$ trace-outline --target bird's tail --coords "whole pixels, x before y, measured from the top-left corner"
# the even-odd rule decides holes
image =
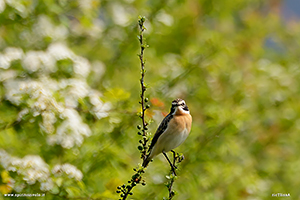
[[[152,158],[150,158],[150,154],[148,154],[146,158],[143,162],[142,166],[145,167],[147,167]]]

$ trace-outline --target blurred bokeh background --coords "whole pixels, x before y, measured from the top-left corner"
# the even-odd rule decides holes
[[[139,15],[147,16],[145,38],[150,47],[145,50],[147,95],[152,105],[146,118],[151,121],[150,130],[153,134],[160,121],[170,108],[172,100],[179,97],[185,99],[193,117],[192,131],[186,142],[175,150],[184,154],[185,159],[180,165],[174,188],[177,192],[174,199],[201,199],[205,200],[228,199],[244,199],[248,200],[273,199],[272,194],[291,194],[284,199],[300,199],[300,161],[299,157],[300,151],[300,85],[299,50],[300,40],[299,5],[298,1],[262,0],[213,1],[209,0],[98,0],[43,0],[0,0],[0,194],[0,199],[10,199],[4,194],[46,194],[45,199],[66,199],[79,198],[118,199],[115,188],[128,180],[133,173],[132,168],[142,162],[137,148],[140,137],[137,133],[140,87],[139,82],[140,74],[137,20]],[[145,174],[146,187],[138,186],[134,188],[132,199],[161,199],[169,195],[165,185],[170,166],[161,154],[149,166]]]

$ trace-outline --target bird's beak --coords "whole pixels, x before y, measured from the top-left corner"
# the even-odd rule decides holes
[[[190,110],[188,108],[186,104],[183,108],[183,110],[188,111]]]

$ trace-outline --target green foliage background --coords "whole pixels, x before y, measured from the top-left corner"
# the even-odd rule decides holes
[[[300,78],[299,58],[300,24],[295,21],[285,22],[281,19],[276,2],[272,1],[246,0],[231,1],[187,0],[149,1],[122,0],[85,1],[49,0],[20,0],[8,1],[0,0],[0,50],[4,56],[6,47],[17,47],[25,52],[36,51],[47,52],[51,44],[62,43],[77,55],[88,60],[91,67],[87,76],[81,76],[81,69],[76,73],[73,59],[57,59],[56,70],[47,72],[38,63],[39,70],[30,70],[20,61],[12,62],[6,69],[2,61],[0,69],[0,148],[13,157],[22,158],[27,155],[39,155],[51,169],[57,164],[70,163],[82,172],[83,178],[79,180],[65,176],[58,177],[51,175],[54,185],[51,189],[42,192],[39,181],[31,185],[23,181],[23,176],[5,167],[5,161],[0,162],[0,193],[19,193],[13,188],[19,184],[26,184],[20,193],[46,193],[45,199],[88,197],[103,199],[117,199],[116,187],[129,180],[133,173],[132,168],[141,162],[137,147],[139,138],[136,127],[141,122],[136,114],[140,111],[139,98],[140,87],[139,83],[140,69],[137,55],[139,51],[137,21],[139,14],[147,17],[145,36],[150,47],[145,50],[146,70],[145,80],[149,88],[146,93],[152,104],[147,116],[152,121],[150,128],[153,134],[163,113],[169,112],[171,100],[179,97],[185,99],[193,117],[192,131],[186,142],[176,150],[185,154],[185,160],[181,163],[174,188],[177,192],[175,199],[273,199],[272,193],[290,193],[292,199],[300,199],[300,184],[298,176],[300,172],[299,148]],[[90,127],[91,133],[82,143],[65,149],[60,143],[50,144],[47,139],[47,133],[41,129],[42,117],[30,113],[18,120],[19,112],[35,103],[30,94],[17,104],[10,101],[4,75],[10,69],[16,74],[11,78],[19,80],[41,80],[41,75],[56,80],[68,79],[85,81],[91,90],[99,92],[99,98],[110,105],[108,116],[96,117],[89,95],[77,96],[75,108],[83,123]],[[168,196],[166,185],[169,166],[161,154],[149,165],[144,176],[148,185],[134,187],[132,199],[161,199]],[[54,90],[51,97],[64,106],[68,94],[65,90]],[[55,131],[65,119],[60,112],[51,108],[57,120],[53,124]],[[75,90],[76,86],[72,81],[70,90]],[[38,22],[42,18],[51,23]],[[9,199],[1,194],[0,199]],[[10,187],[13,178],[15,183]]]

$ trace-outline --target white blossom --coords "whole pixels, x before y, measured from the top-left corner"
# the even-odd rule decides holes
[[[51,190],[54,186],[49,167],[40,156],[34,155],[28,155],[21,159],[19,158],[10,156],[6,151],[0,149],[0,164],[6,169],[4,170],[17,172],[28,185],[32,185],[40,182],[40,189],[43,191],[47,191]],[[82,172],[73,165],[68,163],[60,165],[59,164],[54,166],[51,171],[54,176],[61,176],[65,174],[70,178],[78,181],[82,180],[83,176]],[[26,186],[23,182],[14,185],[15,181],[12,178],[11,183],[12,188],[18,192],[21,192]]]
[[[73,60],[76,56],[67,46],[62,43],[53,43],[48,47],[47,52],[56,60],[70,59]]]
[[[18,105],[21,101],[24,95],[30,95],[30,99],[28,101],[28,109],[25,109],[19,113],[18,120],[21,120],[23,116],[29,112],[35,117],[41,115],[43,120],[40,124],[40,128],[51,135],[48,135],[48,143],[52,145],[54,144],[58,144],[65,148],[71,148],[75,145],[80,145],[83,143],[84,137],[90,136],[91,131],[88,125],[82,122],[81,118],[77,111],[71,107],[64,107],[57,102],[53,96],[53,92],[60,89],[65,89],[56,82],[52,82],[45,78],[41,78],[41,81],[25,80],[27,81],[9,80],[4,83],[7,90],[6,97],[9,100],[13,103]],[[77,106],[78,100],[79,98],[83,98],[88,95],[90,89],[86,82],[78,79],[68,79],[62,85],[68,89],[65,95],[65,102],[67,106]],[[99,119],[108,115],[107,111],[109,110],[109,104],[102,104],[100,100],[99,101],[92,110]],[[63,121],[55,130],[55,124],[59,115]],[[57,113],[57,116],[54,114]]]
[[[27,52],[23,60],[22,59],[23,67],[31,73],[41,69],[45,72],[54,72],[56,69],[55,63],[56,61],[51,56],[51,55],[42,51],[31,51]]]
[[[163,10],[162,10],[157,14],[156,18],[157,20],[168,26],[172,26],[174,22],[174,20],[172,16],[168,14]]]
[[[18,11],[20,15],[24,18],[26,18],[28,15],[28,11],[25,6],[20,2],[22,1],[16,0],[6,0],[6,3]]]
[[[19,48],[11,47],[9,47],[4,50],[4,54],[0,54],[0,68],[7,69],[10,67],[11,61],[17,60],[22,58],[23,56],[23,50]]]
[[[28,114],[29,113],[29,109],[27,108],[25,108],[19,112],[18,115],[18,121],[22,120],[22,117]]]
[[[65,148],[71,148],[75,145],[81,145],[85,136],[89,136],[91,135],[91,131],[88,125],[82,122],[81,118],[77,111],[73,109],[67,108],[66,108],[61,115],[61,118],[65,119],[64,120],[60,125],[61,126],[57,127],[56,134],[52,135],[49,135],[48,139],[48,143],[51,145],[58,144]]]
[[[45,182],[49,181],[50,177],[50,174],[49,167],[40,156],[32,155],[28,155],[21,159],[19,158],[10,156],[8,153],[3,150],[0,149],[0,163],[6,170],[11,171],[17,172],[23,179],[27,184],[31,185],[36,183],[37,182]],[[21,191],[23,187],[22,187],[17,186],[16,190]]]
[[[130,18],[130,15],[129,14],[123,6],[119,4],[116,3],[112,5],[112,12],[113,16],[112,17],[114,18],[112,18],[115,24],[117,24],[121,26],[127,26],[129,22]]]
[[[87,77],[90,71],[91,66],[90,65],[89,61],[86,59],[82,57],[77,56],[74,60],[74,66],[73,64],[74,72],[77,74],[82,76],[83,77]]]
[[[23,191],[22,190],[26,187],[26,184],[24,183],[20,183],[15,185],[11,188],[14,188],[15,191],[19,193]]]
[[[2,13],[5,9],[6,5],[4,0],[0,0],[0,13]]]
[[[89,10],[93,8],[93,0],[78,0],[79,7],[84,10]]]
[[[54,125],[57,120],[57,119],[54,112],[48,111],[46,111],[42,113],[42,117],[43,121],[40,125],[41,128],[47,133],[52,133],[56,130],[55,129]]]
[[[94,38],[98,38],[101,37],[102,34],[105,29],[105,25],[103,21],[100,19],[94,19],[93,21],[93,25],[88,29],[86,30],[89,35]]]
[[[6,56],[8,57],[10,61],[22,59],[23,55],[24,54],[22,49],[21,48],[11,47],[7,47],[4,51]]]
[[[55,165],[52,170],[52,173],[56,176],[62,176],[64,172],[70,178],[74,178],[74,179],[79,181],[82,180],[83,176],[82,172],[79,170],[74,166],[68,163],[61,165]]]
[[[78,99],[86,97],[88,95],[90,88],[86,82],[81,79],[68,79],[66,80],[62,80],[59,84],[61,89],[65,89],[64,98],[65,96],[65,103],[67,107],[76,107],[78,104]]]
[[[10,67],[10,61],[8,57],[6,55],[0,54],[0,68],[7,69]]]
[[[20,87],[21,81],[17,80],[10,79],[6,81],[5,80],[4,84],[6,91],[5,95],[6,99],[7,99],[12,103],[16,105],[18,105],[22,102],[21,101],[22,96],[18,94],[20,94]]]
[[[105,64],[103,62],[99,61],[96,61],[92,63],[92,72],[96,74],[94,75],[97,77],[102,77],[104,75],[105,71]]]
[[[54,184],[52,180],[53,179],[47,179],[46,181],[42,182],[41,181],[40,189],[43,191],[47,191],[51,190],[54,186]]]
[[[93,91],[89,96],[91,104],[95,107],[92,108],[92,111],[98,119],[100,119],[108,116],[108,112],[111,108],[111,104],[109,103],[105,103],[102,101],[101,100],[98,93],[95,91]]]
[[[0,76],[0,81],[2,82],[9,79],[15,79],[13,78],[17,77],[17,71],[13,70],[4,70],[6,71],[1,71]]]
[[[45,37],[46,36],[56,39],[63,39],[67,37],[68,32],[67,28],[63,25],[60,25],[56,26],[52,23],[50,18],[48,16],[44,15],[40,15],[38,18],[37,22],[34,26],[33,28],[35,33],[37,34]]]
[[[0,163],[5,169],[9,167],[11,160],[11,158],[9,154],[5,151],[1,149],[0,150]]]
[[[63,43],[53,43],[44,51],[29,51],[24,53],[22,49],[13,47],[9,47],[5,49],[3,54],[0,54],[0,66],[5,70],[0,75],[0,81],[2,81],[5,89],[5,98],[15,105],[25,104],[27,107],[20,111],[17,120],[23,120],[22,117],[28,114],[31,118],[27,119],[30,123],[36,121],[35,117],[42,116],[42,121],[38,123],[41,130],[47,133],[47,140],[50,145],[58,144],[65,148],[71,148],[76,145],[81,145],[85,137],[91,136],[91,131],[88,125],[83,122],[80,115],[75,109],[78,105],[79,100],[84,98],[89,97],[93,106],[90,111],[96,118],[100,119],[107,116],[111,106],[109,102],[104,103],[100,98],[101,94],[91,89],[85,79],[89,75],[91,68],[90,62],[86,59],[76,55]],[[75,73],[74,78],[56,80],[49,77],[49,73],[53,73],[57,70],[56,66],[56,62],[65,59],[69,59],[73,64],[73,69]],[[20,59],[26,73],[38,73],[39,77],[34,79],[28,78],[26,79],[18,77],[19,72],[11,69],[7,70],[10,66],[11,61]],[[59,116],[62,120],[61,124],[57,127],[56,123]],[[100,64],[100,73],[104,72],[104,66]],[[47,23],[47,19],[42,17],[39,19]],[[44,30],[46,35],[49,30]],[[55,95],[59,95],[59,101]]]

